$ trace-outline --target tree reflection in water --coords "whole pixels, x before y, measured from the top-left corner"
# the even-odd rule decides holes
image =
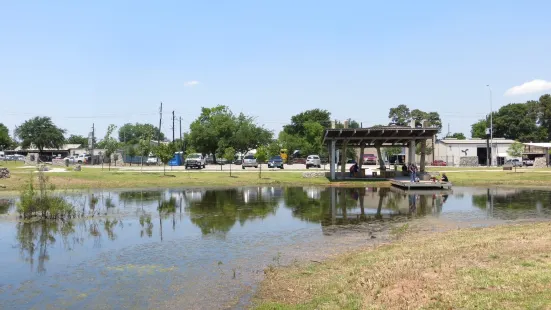
[[[0,199],[0,214],[6,214],[11,206],[13,205],[13,202],[11,200],[7,199]]]
[[[64,247],[70,249],[75,243],[79,243],[79,240],[74,240],[74,243],[70,243],[68,237],[76,231],[71,221],[63,222],[45,220],[40,222],[26,223],[21,222],[17,224],[17,240],[21,258],[25,261],[29,263],[31,270],[41,274],[46,272],[46,262],[49,261],[49,248],[57,242],[57,238],[61,237]],[[38,263],[35,270],[35,262],[38,261]]]
[[[106,219],[79,221],[81,220],[69,221],[57,221],[47,220],[27,223],[23,222],[18,223],[16,227],[17,231],[16,236],[17,245],[19,249],[21,259],[30,264],[31,271],[35,271],[41,274],[46,272],[46,263],[50,260],[49,250],[57,243],[61,242],[63,249],[68,251],[73,250],[76,246],[83,245],[86,239],[90,238],[93,239],[94,247],[101,247],[102,238],[105,234],[108,240],[113,241],[117,239],[115,232],[115,228],[123,229],[123,222],[117,219],[111,219],[107,218]]]
[[[190,213],[191,222],[199,227],[203,235],[218,233],[225,235],[238,221],[242,226],[246,221],[254,219],[264,218],[271,214],[275,214],[276,209],[278,204],[277,200],[272,198],[269,194],[260,188],[252,188],[221,190],[206,190],[203,194],[201,200],[193,199],[188,199],[186,209]]]

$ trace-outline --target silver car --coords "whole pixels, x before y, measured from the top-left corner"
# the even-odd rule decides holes
[[[242,169],[245,169],[247,167],[251,167],[258,168],[258,165],[255,157],[253,156],[255,155],[246,155],[243,160],[242,167]]]
[[[321,160],[319,156],[320,155],[309,155],[306,160],[306,168],[308,169],[311,167],[321,168]]]

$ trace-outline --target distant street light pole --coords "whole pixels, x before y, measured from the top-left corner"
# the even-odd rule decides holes
[[[489,84],[487,86],[489,90],[490,100],[490,140],[491,146],[490,150],[491,150],[490,162],[490,166],[492,166],[493,162],[494,149],[493,140],[493,116],[492,97],[492,90]]]

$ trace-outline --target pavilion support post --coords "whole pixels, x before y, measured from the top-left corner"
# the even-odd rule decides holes
[[[360,153],[358,163],[360,171],[361,171],[363,163],[364,154],[365,148],[365,144],[363,141],[360,146]]]
[[[330,144],[330,177],[332,181],[335,180],[336,160],[336,141],[334,140],[332,140]]]
[[[421,145],[421,149],[420,164],[420,172],[424,173],[425,171],[426,152],[427,146],[427,141],[428,140],[424,139],[420,141]]]
[[[347,165],[346,153],[347,145],[348,141],[344,141],[343,146],[342,144],[341,159],[341,179],[345,179],[344,178],[346,174],[346,163]]]
[[[411,140],[409,144],[408,160],[410,164],[414,164],[415,162],[415,140]]]

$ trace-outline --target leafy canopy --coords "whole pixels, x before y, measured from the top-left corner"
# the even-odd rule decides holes
[[[454,133],[452,134],[448,136],[447,135],[447,139],[448,137],[450,138],[454,138],[460,140],[466,140],[466,138],[464,134],[462,133]]]
[[[10,148],[12,146],[13,142],[10,136],[9,135],[9,131],[7,127],[4,124],[0,123],[0,150],[2,150]]]
[[[69,138],[66,139],[66,143],[69,144],[77,144],[81,145],[82,148],[88,148],[88,138],[85,137],[80,135],[70,135]]]
[[[508,155],[512,157],[521,157],[523,152],[524,152],[524,145],[521,143],[517,141],[516,141],[512,144],[511,144],[507,151]]]
[[[26,121],[16,129],[16,134],[21,140],[21,146],[25,149],[27,149],[33,145],[41,152],[46,148],[61,148],[65,141],[64,133],[65,135],[65,130],[58,127],[53,123],[50,117],[35,117]]]
[[[118,134],[118,138],[122,143],[129,144],[138,144],[140,140],[149,137],[149,140],[153,138],[158,139],[159,132],[158,127],[151,124],[146,124],[136,123],[134,124],[128,123],[119,128]],[[164,133],[160,132],[160,140],[164,142],[165,138]]]

